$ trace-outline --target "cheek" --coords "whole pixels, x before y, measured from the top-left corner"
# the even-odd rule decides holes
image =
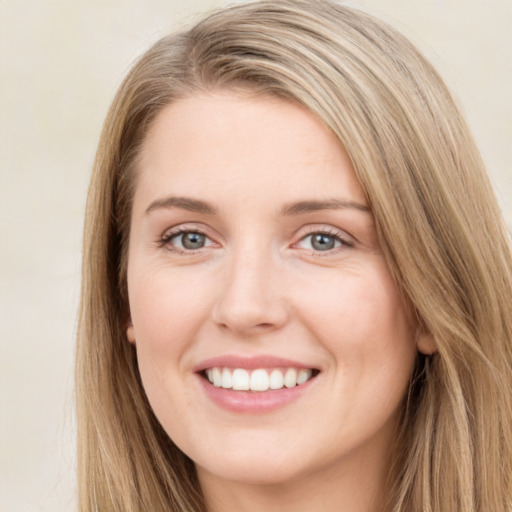
[[[174,392],[179,389],[179,384],[187,375],[184,367],[185,355],[191,346],[204,319],[208,294],[204,283],[208,281],[186,272],[175,272],[163,266],[139,267],[132,261],[132,265],[129,269],[128,280],[128,289],[131,319],[133,325],[139,370],[146,394],[153,409],[161,421],[166,424],[171,421],[173,408],[169,408],[169,402],[177,404],[188,398],[182,393]]]
[[[136,343],[146,346],[150,346],[152,350],[160,352],[178,348],[192,339],[195,331],[201,325],[201,320],[206,313],[209,294],[205,284],[209,282],[196,273],[175,271],[164,268],[153,268],[147,272],[141,271],[134,266],[131,276],[129,273],[128,287],[131,319],[135,330]]]
[[[128,275],[128,289],[131,319],[134,327],[138,365],[145,392],[155,413],[165,428],[178,433],[184,428],[181,420],[175,416],[174,411],[184,407],[192,399],[183,391],[182,382],[188,376],[183,363],[184,357],[197,335],[205,314],[208,292],[204,287],[205,279],[190,272],[177,271],[161,266],[143,267],[132,260]]]
[[[401,389],[406,386],[413,366],[416,353],[413,329],[409,320],[398,291],[385,265],[376,265],[370,271],[360,272],[353,270],[323,283],[319,280],[303,286],[309,292],[301,295],[301,308],[303,321],[316,336],[332,356],[334,363],[341,372],[352,377],[365,385],[372,386],[380,393],[378,386],[391,381]]]

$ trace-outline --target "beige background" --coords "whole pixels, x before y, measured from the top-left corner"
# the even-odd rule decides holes
[[[102,121],[114,92],[136,56],[170,29],[190,22],[193,14],[226,2],[205,0],[174,1],[170,0],[0,0],[0,419],[0,512],[61,512],[73,510],[74,473],[73,356],[79,281],[81,232],[86,188]],[[380,15],[412,38],[434,62],[452,87],[464,108],[486,161],[508,222],[512,224],[512,173],[510,167],[512,147],[512,63],[511,54],[512,0],[359,0],[350,3]]]

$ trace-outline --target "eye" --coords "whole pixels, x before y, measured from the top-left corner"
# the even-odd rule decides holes
[[[185,252],[188,251],[195,251],[212,245],[212,241],[203,233],[196,231],[192,231],[180,230],[180,231],[171,233],[163,236],[161,240],[162,244],[174,249]]]
[[[341,245],[340,240],[336,237],[332,235],[324,233],[313,233],[302,239],[302,243],[306,243],[312,247],[316,251],[328,251],[340,246]]]
[[[309,234],[301,239],[297,245],[299,248],[306,249],[311,249],[316,252],[326,252],[334,250],[344,246],[349,247],[353,247],[353,243],[343,239],[339,235],[327,232],[315,232]]]

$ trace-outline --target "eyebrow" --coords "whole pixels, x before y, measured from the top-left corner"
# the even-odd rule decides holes
[[[282,215],[287,216],[299,215],[312,212],[326,210],[353,209],[364,212],[370,213],[370,209],[368,206],[352,201],[337,199],[329,199],[327,200],[308,200],[295,202],[284,206],[282,210]]]
[[[157,209],[177,208],[192,212],[213,215],[217,213],[216,208],[207,202],[190,198],[170,196],[162,199],[158,199],[152,202],[146,210],[145,213],[147,214]]]
[[[365,205],[352,201],[337,199],[330,199],[326,200],[307,200],[290,203],[284,206],[281,211],[282,216],[292,216],[304,214],[317,211],[328,210],[351,209],[369,213],[370,209]],[[146,215],[157,209],[162,209],[177,208],[196,213],[212,215],[217,214],[217,209],[209,203],[204,201],[185,197],[170,196],[165,198],[154,200],[145,211]]]

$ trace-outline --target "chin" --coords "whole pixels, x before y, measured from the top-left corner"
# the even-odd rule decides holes
[[[284,460],[279,457],[273,457],[267,452],[258,458],[250,457],[231,457],[226,460],[221,461],[217,460],[215,464],[202,465],[196,464],[198,474],[200,478],[202,474],[207,473],[213,477],[246,485],[265,485],[270,486],[284,484],[299,479],[302,473],[295,461]]]

